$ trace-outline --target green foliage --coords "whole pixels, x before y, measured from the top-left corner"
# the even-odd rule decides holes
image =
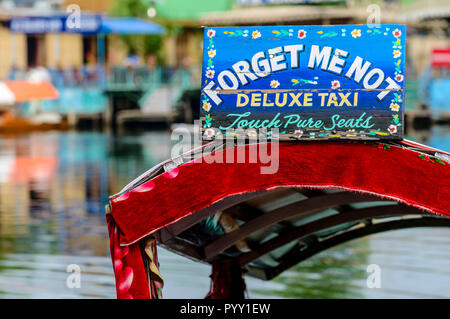
[[[158,35],[120,35],[121,39],[128,49],[130,54],[137,54],[143,57],[146,57],[150,55],[159,55],[159,52],[162,46],[162,36]],[[118,17],[135,17],[143,19],[147,19],[147,11],[150,5],[150,0],[115,0],[111,9],[111,16]]]

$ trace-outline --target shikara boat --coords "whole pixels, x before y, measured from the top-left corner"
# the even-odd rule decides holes
[[[49,82],[45,81],[36,82],[30,81],[6,81],[0,83],[0,133],[10,134],[31,132],[32,131],[42,131],[67,129],[69,126],[67,121],[62,120],[58,114],[44,113],[31,116],[17,116],[19,112],[16,106],[20,103],[25,102],[30,102],[35,103],[44,100],[49,100],[58,98],[58,92],[54,86]]]
[[[266,280],[270,280],[289,268],[322,251],[350,240],[385,231],[416,227],[450,227],[450,154],[427,146],[404,140],[393,142],[342,141],[332,142],[279,142],[279,168],[275,174],[261,174],[261,169],[268,163],[209,163],[212,156],[225,158],[227,151],[243,152],[247,155],[264,144],[250,144],[221,149],[221,142],[213,142],[180,157],[162,163],[141,176],[110,198],[106,213],[118,298],[160,298],[163,284],[157,256],[157,244],[183,256],[212,266],[211,289],[207,298],[245,298],[244,274]],[[209,146],[214,152],[206,152]]]

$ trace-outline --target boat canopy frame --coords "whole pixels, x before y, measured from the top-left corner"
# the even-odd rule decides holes
[[[415,227],[450,227],[449,196],[450,158],[448,153],[408,141],[385,142],[335,142],[279,143],[280,168],[276,174],[264,177],[258,174],[262,163],[246,164],[211,163],[203,160],[212,154],[222,153],[225,158],[227,149],[219,149],[220,143],[214,143],[213,152],[204,153],[197,150],[157,166],[128,185],[118,194],[111,197],[107,215],[112,240],[111,253],[115,267],[118,297],[157,298],[154,278],[161,278],[153,270],[158,267],[157,259],[151,258],[155,267],[145,267],[145,285],[135,279],[123,290],[124,268],[116,264],[142,264],[142,260],[126,261],[116,250],[141,247],[133,258],[146,260],[149,255],[144,248],[150,241],[156,248],[156,243],[174,252],[194,260],[212,265],[212,283],[209,298],[244,298],[243,274],[269,280],[309,257],[347,241],[385,231]],[[259,144],[240,146],[248,152]]]

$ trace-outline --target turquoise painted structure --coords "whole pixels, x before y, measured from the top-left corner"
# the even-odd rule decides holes
[[[437,116],[443,113],[450,113],[450,105],[448,102],[450,99],[450,76],[434,76],[432,67],[428,67],[422,74],[419,78],[418,83],[419,81],[418,96],[419,100],[422,105],[426,105],[430,110],[433,116]]]
[[[44,112],[56,112],[62,114],[67,114],[71,113],[80,114],[96,114],[104,112],[107,106],[107,99],[101,88],[61,88],[59,91],[59,98],[55,100],[42,101],[42,108]]]

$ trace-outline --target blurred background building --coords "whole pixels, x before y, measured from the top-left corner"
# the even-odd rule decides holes
[[[432,54],[434,49],[446,49],[450,47],[450,3],[446,0],[379,0],[375,1],[355,0],[196,0],[187,1],[165,0],[0,0],[0,42],[2,46],[0,53],[0,79],[23,79],[31,69],[38,67],[47,69],[51,80],[60,92],[60,100],[44,103],[43,110],[68,115],[72,122],[76,123],[83,119],[101,120],[114,126],[129,122],[170,122],[178,120],[190,122],[196,117],[198,105],[195,98],[200,86],[203,31],[202,26],[245,25],[360,24],[375,23],[370,17],[379,7],[381,23],[404,23],[408,25],[407,57],[407,110],[421,113],[424,106],[447,110],[447,105],[441,106],[448,98],[439,93],[443,87],[433,88],[432,79],[448,72],[431,68]],[[79,28],[72,29],[67,26],[76,21],[77,8],[81,9],[81,23]],[[371,4],[379,6],[374,9]]]
[[[160,47],[142,48],[140,55],[158,53],[161,58],[160,62],[167,66],[193,65],[200,64],[202,33],[201,26],[216,25],[342,24],[356,24],[367,23],[367,19],[370,14],[367,10],[368,5],[374,3],[380,6],[381,23],[407,23],[409,28],[408,44],[410,48],[409,56],[420,72],[427,63],[432,48],[448,44],[450,6],[447,0],[391,0],[387,1],[303,0],[219,0],[215,1],[197,0],[188,1],[166,0],[125,0],[121,1],[107,0],[90,1],[86,0],[0,0],[0,18],[1,22],[0,35],[3,47],[0,63],[0,76],[5,78],[12,66],[24,68],[38,64],[50,67],[79,67],[96,61],[98,53],[98,35],[95,30],[89,34],[59,34],[50,28],[46,30],[28,29],[27,33],[11,30],[11,20],[18,17],[58,17],[70,14],[70,5],[77,4],[84,15],[119,16],[136,16],[159,22],[168,28]],[[106,62],[110,64],[124,63],[126,56],[133,47],[121,45],[113,34],[107,38]]]
[[[433,69],[431,65],[433,50],[450,48],[450,4],[445,0],[380,0],[371,2],[360,0],[218,0],[214,1],[198,0],[185,1],[169,0],[98,0],[0,0],[0,13],[0,79],[25,79],[30,70],[38,67],[45,68],[54,85],[59,89],[60,97],[57,101],[45,102],[42,109],[47,112],[55,112],[68,116],[72,124],[84,120],[100,120],[115,127],[127,122],[141,122],[145,124],[159,122],[170,123],[177,120],[191,122],[196,116],[196,96],[200,85],[203,32],[202,26],[241,25],[361,24],[376,22],[370,17],[379,9],[380,23],[404,23],[408,25],[407,59],[407,109],[411,112],[422,112],[423,107],[435,107],[447,111],[447,106],[441,106],[447,99],[440,86],[433,88],[432,79],[439,75],[445,77],[447,71]],[[80,27],[69,28],[78,21]],[[25,106],[24,114],[29,115]]]

